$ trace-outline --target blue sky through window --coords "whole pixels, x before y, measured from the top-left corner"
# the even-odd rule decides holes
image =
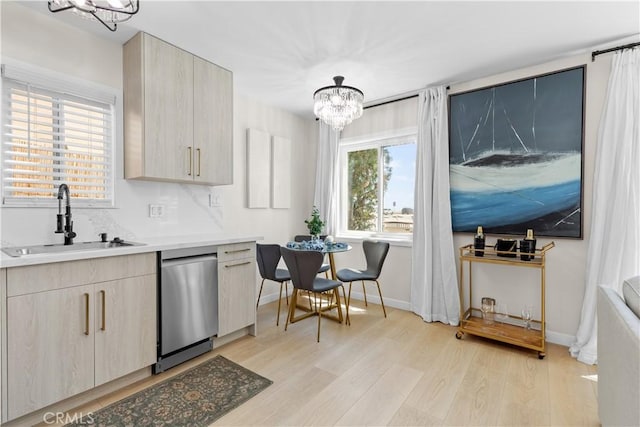
[[[415,158],[416,152],[416,143],[396,145],[386,147],[391,155],[392,176],[388,183],[387,190],[384,195],[384,209],[390,209],[395,212],[399,212],[405,207],[413,209],[414,205]]]

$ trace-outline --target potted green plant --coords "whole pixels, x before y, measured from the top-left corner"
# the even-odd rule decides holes
[[[307,225],[309,232],[312,237],[312,240],[317,240],[322,231],[323,226],[324,227],[325,223],[321,220],[320,215],[318,208],[314,205],[311,213],[311,217],[305,221],[306,226]]]

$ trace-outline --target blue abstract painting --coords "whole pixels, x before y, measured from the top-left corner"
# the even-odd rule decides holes
[[[582,162],[584,107],[584,79],[585,67],[570,69],[476,90],[451,95],[449,100],[450,144],[449,148],[451,203],[453,232],[474,232],[479,224],[489,233],[498,234],[523,235],[528,228],[533,228],[537,236],[550,236],[582,238]]]

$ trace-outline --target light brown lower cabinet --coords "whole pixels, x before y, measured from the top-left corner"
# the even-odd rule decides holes
[[[156,318],[156,291],[157,287],[155,274],[108,282],[96,286],[96,294],[95,367],[95,387],[157,362]]]
[[[143,254],[58,263],[7,269],[7,294],[6,403],[7,412],[5,421],[16,418],[153,364],[156,360],[156,253]],[[64,279],[58,280],[54,274],[64,275]],[[21,289],[29,289],[28,293],[21,293]],[[73,286],[62,287],[65,282]]]
[[[89,389],[94,386],[94,348],[93,321],[85,319],[94,312],[93,285],[70,288],[24,295],[8,298],[7,308],[8,344],[7,394],[9,419],[15,418],[55,402]]]
[[[236,244],[222,245],[218,247],[218,274],[219,278],[218,289],[219,323],[218,338],[256,323],[256,309],[255,305],[256,295],[256,261],[255,242],[245,242]]]

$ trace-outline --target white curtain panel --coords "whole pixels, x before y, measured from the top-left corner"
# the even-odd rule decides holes
[[[419,95],[414,220],[411,285],[411,310],[428,322],[436,321],[455,326],[459,323],[459,297],[451,221],[450,200],[448,142],[447,96],[445,86],[423,90]]]
[[[334,130],[328,125],[319,120],[319,134],[317,152],[316,177],[315,181],[314,204],[319,210],[321,219],[326,223],[324,231],[326,234],[335,235],[337,229],[338,173],[338,145],[340,136],[340,132]]]
[[[597,361],[597,331],[596,302],[597,286],[602,285],[612,288],[621,293],[622,280],[640,274],[640,48],[616,53],[613,57],[607,95],[599,129],[593,191],[593,208],[589,246],[587,256],[586,282],[581,319],[575,342],[570,349],[571,354],[582,362],[594,365]]]

